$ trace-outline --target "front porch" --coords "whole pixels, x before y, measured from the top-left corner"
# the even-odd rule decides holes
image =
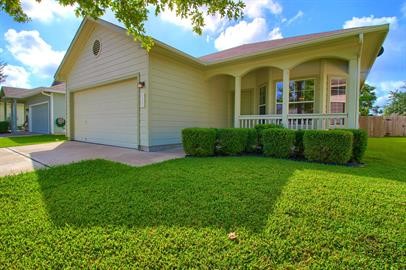
[[[359,62],[356,58],[348,60],[336,58],[317,58],[300,63],[290,68],[282,68],[270,66],[255,68],[240,75],[218,75],[210,79],[210,86],[213,91],[226,92],[227,98],[223,98],[227,104],[227,127],[253,128],[257,124],[280,124],[291,129],[324,129],[347,128],[358,128],[358,105],[360,81]]]

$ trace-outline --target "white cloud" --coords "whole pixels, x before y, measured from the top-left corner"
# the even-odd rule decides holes
[[[295,16],[290,19],[286,21],[286,18],[285,20],[288,25],[292,24],[295,21],[303,17],[304,16],[304,12],[300,10],[299,10]]]
[[[189,18],[181,18],[176,15],[176,11],[168,9],[163,10],[159,16],[161,20],[165,21],[180,27],[187,30],[192,30],[192,20]],[[212,34],[218,33],[222,31],[226,25],[228,20],[226,18],[222,18],[218,15],[205,15],[204,20],[205,26],[203,27],[203,31]]]
[[[390,24],[395,27],[397,24],[397,19],[394,15],[394,17],[379,17],[375,18],[373,14],[368,17],[354,17],[350,20],[348,20],[344,23],[343,28],[351,28],[358,27],[375,25],[386,24]]]
[[[75,17],[74,10],[74,6],[63,6],[53,0],[43,0],[39,2],[32,0],[22,0],[21,2],[23,10],[25,11],[28,16],[34,20],[36,20],[47,23],[53,21],[54,19],[71,17]]]
[[[222,50],[238,46],[244,44],[266,40],[272,38],[281,38],[282,36],[278,27],[273,29],[269,34],[268,29],[266,22],[264,18],[257,18],[250,22],[243,21],[233,26],[229,27],[218,36],[215,40],[214,45],[217,50]]]
[[[271,40],[279,39],[283,38],[283,36],[279,27],[276,27],[270,31],[268,35],[268,39]]]
[[[245,4],[244,15],[249,18],[254,19],[261,17],[261,18],[265,17],[265,11],[269,10],[268,11],[276,15],[281,14],[283,9],[280,3],[274,0],[244,0]],[[229,25],[229,20],[219,15],[207,15],[207,13],[204,17],[204,21],[205,25],[203,31],[211,35],[216,35],[224,30],[227,25]],[[167,8],[160,13],[159,18],[164,21],[175,25],[187,30],[192,30],[192,22],[190,18],[181,18],[177,16],[175,10],[171,10]],[[200,10],[204,13],[208,10],[205,7]]]
[[[3,48],[0,48],[0,54],[3,53],[4,49],[3,51]]]
[[[42,39],[39,32],[35,30],[31,31],[22,31],[18,32],[13,29],[9,29],[4,36],[7,43],[7,48],[14,57],[16,59],[29,68],[32,73],[46,77],[51,76],[60,63],[65,53],[64,51],[59,51],[53,50],[51,46]]]
[[[4,67],[4,74],[7,75],[5,82],[2,84],[5,85],[15,87],[30,88],[29,79],[30,74],[24,67],[11,65],[8,65]]]
[[[378,98],[377,99],[375,103],[375,105],[379,106],[383,106],[387,104],[389,100],[390,92],[398,89],[405,84],[405,81],[382,81],[377,83],[370,82],[366,82],[369,84],[376,87],[375,91]]]
[[[276,15],[281,14],[283,10],[283,8],[281,4],[274,0],[246,0],[244,1],[246,6],[244,10],[244,15],[249,16],[247,17],[254,18],[263,17],[265,16],[264,12],[267,10]]]

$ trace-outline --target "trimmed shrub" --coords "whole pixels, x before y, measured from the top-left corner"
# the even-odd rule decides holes
[[[8,132],[9,122],[7,121],[0,121],[0,133],[4,133]]]
[[[351,132],[339,130],[309,130],[304,133],[303,139],[304,149],[304,154],[306,159],[312,161],[316,161],[328,163],[332,163],[343,164],[348,162],[351,158],[352,153],[353,135]]]
[[[228,155],[235,155],[240,154],[246,150],[247,144],[248,133],[247,129],[239,128],[223,128],[221,129],[217,129],[217,145],[216,149],[219,154]]]
[[[245,150],[245,152],[250,153],[256,152],[257,150],[258,143],[257,140],[257,132],[255,128],[246,128],[248,129],[244,129],[247,133],[247,142]]]
[[[304,155],[304,151],[303,138],[305,131],[303,130],[296,130],[295,133],[294,151],[295,156],[298,157],[303,157]]]
[[[280,158],[288,158],[291,154],[294,146],[295,136],[295,131],[287,129],[273,128],[269,129],[262,130],[263,147],[263,151],[266,156],[270,156]]]
[[[359,129],[340,129],[342,130],[352,132],[353,136],[353,144],[351,161],[359,163],[361,163],[363,159],[365,152],[367,148],[368,138],[368,134],[365,130]]]
[[[262,147],[263,145],[262,138],[262,134],[263,130],[270,129],[284,129],[283,125],[275,124],[257,124],[256,126],[255,124],[255,128],[257,132],[257,134],[258,146]]]
[[[187,155],[196,156],[210,156],[214,155],[216,138],[216,130],[212,128],[186,128],[182,130],[182,141],[184,150]]]

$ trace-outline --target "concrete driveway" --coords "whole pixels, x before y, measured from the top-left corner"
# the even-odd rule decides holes
[[[184,157],[185,155],[182,149],[177,149],[158,152],[144,152],[133,149],[86,143],[71,141],[66,141],[62,142],[57,142],[33,145],[4,148],[0,148],[0,176],[35,170],[36,169],[49,167],[63,164],[67,164],[84,160],[99,159],[104,159],[127,164],[133,166],[141,166]]]

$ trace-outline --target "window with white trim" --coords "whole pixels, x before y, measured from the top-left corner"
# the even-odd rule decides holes
[[[308,114],[314,112],[314,101],[315,83],[315,79],[307,79],[303,80],[294,80],[290,81],[289,86],[289,114]],[[276,114],[282,114],[283,100],[283,82],[276,82]]]
[[[346,109],[346,93],[347,83],[345,78],[332,78],[330,81],[330,112],[333,113],[345,113]]]
[[[266,85],[264,85],[259,88],[259,100],[258,111],[259,115],[265,115],[266,113],[266,101],[267,89]]]

